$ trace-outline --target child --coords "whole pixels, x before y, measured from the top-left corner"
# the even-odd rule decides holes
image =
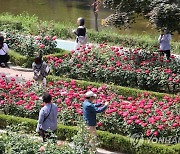
[[[37,56],[35,59],[35,60],[32,65],[32,66],[34,73],[34,80],[39,81],[43,81],[44,86],[46,86],[46,76],[49,74],[50,70],[47,64],[47,63],[42,60],[42,56]]]
[[[77,49],[81,47],[79,46],[85,45],[86,44],[88,40],[87,39],[86,33],[86,29],[84,25],[85,23],[85,22],[84,18],[80,17],[77,19],[77,24],[80,26],[76,29],[78,30],[74,30],[73,33],[75,33],[77,37],[76,38],[75,46],[75,50],[77,53]]]

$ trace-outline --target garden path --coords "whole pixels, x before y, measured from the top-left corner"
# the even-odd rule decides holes
[[[33,71],[32,73],[31,69],[24,69],[20,67],[9,66],[11,67],[9,68],[0,68],[0,75],[3,74],[4,74],[9,78],[13,77],[14,79],[14,76],[16,80],[20,82],[20,81],[25,80],[29,80],[33,79]],[[121,154],[123,153],[112,152],[102,149],[98,148],[98,154]],[[5,132],[4,130],[0,130],[0,133]],[[62,142],[64,141],[59,141]],[[39,137],[38,139],[40,139]]]
[[[20,71],[18,68],[20,67],[14,67],[10,66],[10,70],[9,68],[0,68],[0,74],[5,74],[8,78],[13,77],[14,77],[18,80],[24,80],[22,79],[26,80],[30,80],[33,79],[33,72],[27,71]]]

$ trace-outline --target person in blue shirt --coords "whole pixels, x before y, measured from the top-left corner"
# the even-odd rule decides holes
[[[37,132],[42,136],[44,142],[45,141],[47,137],[48,138],[50,137],[50,133],[48,132],[49,130],[53,132],[57,129],[57,122],[58,108],[55,104],[51,102],[52,98],[52,97],[49,93],[45,93],[43,97],[42,96],[43,101],[45,104],[45,106],[40,110],[38,122],[37,126],[36,131]]]
[[[95,99],[98,96],[91,91],[89,91],[84,95],[86,96],[86,100],[83,103],[83,117],[85,122],[87,126],[87,128],[90,133],[92,137],[96,137],[96,123],[97,125],[96,118],[96,114],[105,111],[109,103],[107,102],[106,101],[105,105],[99,104],[93,104]],[[95,141],[93,141],[92,144],[93,150],[96,151]]]

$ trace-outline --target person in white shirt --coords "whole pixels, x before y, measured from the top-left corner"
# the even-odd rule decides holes
[[[6,63],[8,62],[10,58],[8,54],[8,49],[9,51],[8,46],[5,42],[4,44],[4,38],[1,34],[0,36],[0,67],[8,67],[9,68],[8,64]]]
[[[170,60],[171,53],[170,52],[171,48],[170,44],[171,38],[171,33],[170,35],[166,29],[164,30],[162,30],[162,32],[158,39],[158,41],[160,45],[160,49],[162,53],[162,55],[166,54],[167,59]]]

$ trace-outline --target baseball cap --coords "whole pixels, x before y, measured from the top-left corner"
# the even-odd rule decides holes
[[[85,93],[85,96],[88,97],[93,97],[91,96],[96,97],[98,96],[91,91],[89,91]]]

